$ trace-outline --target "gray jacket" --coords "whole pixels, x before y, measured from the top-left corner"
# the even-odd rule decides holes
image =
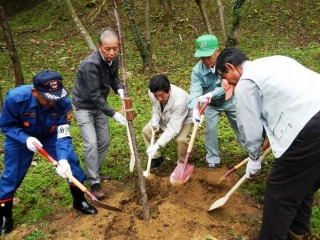
[[[105,115],[112,117],[116,112],[109,106],[107,102],[107,98],[110,92],[110,86],[116,94],[119,89],[123,89],[123,85],[120,82],[118,76],[118,57],[112,62],[111,66],[103,59],[99,51],[94,51],[81,62],[78,69],[76,76],[76,80],[74,86],[72,94],[72,103],[76,109],[97,110],[101,110]]]

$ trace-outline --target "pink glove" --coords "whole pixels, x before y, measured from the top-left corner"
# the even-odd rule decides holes
[[[234,89],[234,85],[229,85],[227,80],[225,79],[223,79],[222,82],[222,87],[224,88],[225,92],[225,100],[227,100],[231,98],[233,94]]]

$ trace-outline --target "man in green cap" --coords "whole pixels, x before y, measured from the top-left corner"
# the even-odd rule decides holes
[[[215,70],[216,60],[220,52],[217,38],[213,35],[209,34],[205,34],[196,39],[196,50],[195,57],[201,59],[195,66],[192,71],[191,80],[190,93],[188,105],[193,111],[193,122],[200,121],[197,108],[197,102],[204,103],[208,97],[210,98],[210,102],[204,113],[206,120],[205,147],[206,147],[206,160],[208,164],[208,168],[213,169],[217,168],[221,161],[219,154],[218,145],[217,125],[218,123],[219,115],[223,112],[225,113],[240,143],[242,142],[240,133],[239,132],[236,121],[236,113],[235,102],[233,94],[233,87],[227,84],[226,80],[222,80]]]

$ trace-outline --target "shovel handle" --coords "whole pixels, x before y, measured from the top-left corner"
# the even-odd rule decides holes
[[[200,103],[198,100],[198,105],[197,105],[199,112],[199,117],[202,115],[208,105],[210,101],[210,99],[211,98],[207,97],[207,100],[201,109],[200,107]]]
[[[93,201],[96,200],[97,200],[95,196],[87,190],[87,188],[74,177],[74,176],[67,172],[65,172],[66,177],[80,189],[90,197]],[[57,161],[51,156],[49,154],[47,151],[35,142],[33,142],[34,146],[38,149],[39,153],[42,155],[54,165],[55,167],[59,167],[59,165]]]
[[[248,162],[249,158],[249,157],[243,160],[238,164],[231,169],[226,173],[223,175],[227,178],[228,178],[230,174],[234,172]],[[261,147],[261,151],[263,151],[269,148],[270,147],[270,143],[268,142]],[[269,150],[269,152],[268,155],[270,152]]]

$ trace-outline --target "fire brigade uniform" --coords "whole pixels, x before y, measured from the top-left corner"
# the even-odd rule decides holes
[[[8,234],[13,228],[12,211],[12,205],[14,194],[17,189],[23,180],[31,164],[35,149],[35,147],[32,143],[32,148],[28,145],[28,141],[34,142],[38,142],[53,158],[58,160],[60,167],[56,169],[58,174],[65,177],[64,173],[59,172],[62,168],[62,159],[65,166],[72,171],[71,173],[78,181],[83,183],[86,179],[77,157],[73,149],[72,140],[70,133],[70,124],[72,120],[73,114],[70,100],[67,98],[68,94],[66,89],[62,86],[62,76],[55,72],[47,70],[39,73],[33,78],[34,85],[26,85],[18,87],[8,91],[0,117],[0,128],[5,136],[4,147],[4,169],[0,179],[0,235]],[[70,189],[74,200],[73,207],[87,214],[96,214],[97,210],[89,204],[84,197],[84,193],[77,187],[70,182]],[[48,104],[38,102],[47,100]],[[53,106],[49,104],[54,102]]]

